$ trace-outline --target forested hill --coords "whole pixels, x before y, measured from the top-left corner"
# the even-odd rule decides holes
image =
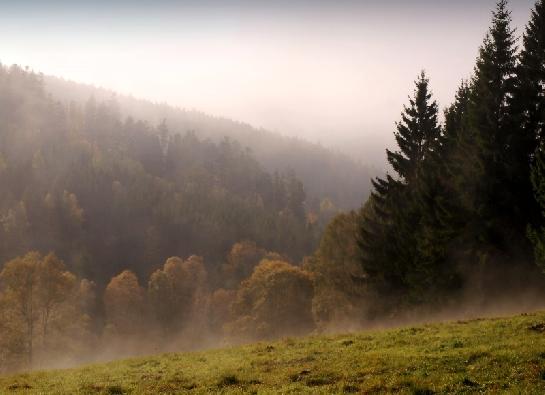
[[[360,207],[367,197],[371,187],[370,179],[381,172],[370,165],[362,155],[361,163],[356,163],[346,155],[327,149],[322,146],[262,129],[257,129],[247,124],[224,118],[211,116],[198,111],[181,109],[164,104],[158,104],[128,96],[120,95],[108,90],[64,80],[56,77],[44,76],[45,89],[57,99],[66,102],[86,103],[91,97],[100,102],[115,100],[123,117],[130,116],[145,120],[154,126],[164,121],[171,132],[183,134],[189,130],[194,131],[199,138],[209,138],[215,142],[220,142],[226,136],[239,141],[242,146],[250,149],[257,159],[269,172],[293,170],[302,181],[308,196],[307,203],[316,209],[323,198],[328,198],[340,209],[354,209]]]
[[[32,250],[56,252],[75,273],[102,284],[119,271],[129,269],[145,277],[169,256],[201,255],[209,266],[218,266],[236,241],[249,240],[296,261],[313,252],[324,213],[312,211],[307,203],[303,185],[294,172],[270,173],[241,145],[232,138],[214,142],[190,133],[170,133],[164,124],[157,125],[123,117],[115,103],[95,101],[66,105],[47,94],[41,76],[14,66],[0,69],[0,224],[0,263]]]

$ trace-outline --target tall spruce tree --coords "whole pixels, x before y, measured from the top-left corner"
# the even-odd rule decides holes
[[[455,264],[458,247],[456,238],[457,230],[463,225],[459,203],[454,192],[452,178],[456,171],[454,164],[460,153],[460,137],[463,133],[469,98],[470,90],[466,82],[462,83],[456,95],[455,102],[445,112],[445,125],[436,149],[431,152],[421,169],[415,189],[415,200],[420,218],[419,227],[415,229],[417,250],[417,269],[413,275],[413,281],[420,289],[420,297],[433,298],[436,302],[453,294],[461,285],[461,279]]]
[[[539,205],[534,194],[530,174],[532,170],[532,164],[536,159],[537,150],[545,141],[544,129],[545,125],[545,1],[538,0],[533,10],[523,37],[523,47],[518,59],[514,94],[511,101],[512,115],[512,129],[518,132],[512,140],[510,161],[511,169],[508,188],[516,192],[518,198],[513,207],[514,216],[520,219],[521,226],[528,224],[533,227],[540,227],[544,222],[541,217]]]
[[[461,136],[465,128],[464,124],[466,117],[471,95],[471,88],[467,81],[462,81],[462,82],[456,94],[454,103],[452,103],[444,112],[445,120],[444,132],[442,146],[442,155],[446,158],[452,158],[458,149]]]
[[[416,83],[414,98],[409,98],[410,105],[404,109],[401,115],[402,119],[397,125],[397,130],[394,134],[399,150],[394,152],[387,149],[387,155],[388,161],[399,177],[400,181],[407,185],[415,182],[423,163],[437,147],[441,134],[441,130],[438,124],[438,107],[436,102],[432,100],[432,96],[429,90],[429,81],[426,76],[423,70]]]
[[[531,18],[526,28],[523,40],[524,45],[519,57],[519,63],[517,71],[517,86],[513,102],[516,110],[515,119],[519,125],[521,133],[518,149],[520,155],[526,157],[527,163],[531,165],[531,181],[536,195],[528,197],[526,207],[526,216],[531,226],[529,234],[534,244],[535,256],[538,265],[545,269],[545,229],[543,225],[545,214],[545,0],[539,0],[532,11]],[[542,214],[540,215],[537,203],[541,208]]]
[[[457,232],[464,222],[464,217],[455,186],[456,180],[459,174],[460,166],[464,164],[469,152],[474,150],[471,140],[467,138],[468,131],[467,118],[471,95],[471,86],[463,80],[455,96],[455,101],[444,112],[445,122],[439,150],[435,152],[425,172],[427,183],[420,186],[420,194],[426,196],[433,193],[433,202],[429,204],[429,210],[423,210],[424,217],[433,217],[435,232],[451,245]]]
[[[467,220],[468,214],[463,209],[456,188],[456,180],[459,174],[460,166],[465,164],[469,152],[475,149],[467,138],[467,116],[471,95],[470,85],[463,80],[455,96],[455,101],[446,109],[444,114],[445,120],[444,129],[439,150],[435,154],[425,173],[425,183],[421,183],[419,194],[428,200],[427,209],[422,209],[423,221],[430,229],[423,238],[420,244],[427,244],[436,251],[434,259],[444,261],[453,261],[459,248],[456,237]],[[456,268],[451,268],[452,273]]]
[[[423,71],[417,81],[414,96],[409,99],[409,106],[404,107],[395,135],[398,151],[387,150],[387,159],[396,174],[395,178],[389,175],[385,179],[379,178],[373,180],[374,189],[364,215],[360,233],[360,246],[362,253],[362,265],[371,285],[380,296],[386,296],[395,303],[417,301],[420,297],[421,291],[420,270],[415,229],[420,225],[420,215],[416,201],[416,188],[424,165],[439,148],[441,130],[438,124],[438,107],[429,90],[429,81]]]
[[[519,63],[517,69],[517,81],[514,100],[513,100],[516,111],[517,120],[520,124],[522,131],[523,141],[527,155],[532,155],[541,143],[545,142],[545,0],[539,0],[532,11],[531,18],[527,26],[523,39],[523,47],[519,57]]]
[[[526,220],[520,216],[520,209],[523,204],[520,197],[521,191],[515,187],[519,178],[529,178],[528,171],[524,171],[524,158],[517,153],[520,134],[519,129],[513,126],[513,98],[515,90],[516,54],[516,41],[506,0],[500,0],[493,14],[492,25],[480,49],[474,77],[471,83],[471,91],[466,120],[460,125],[459,141],[461,154],[457,159],[455,166],[457,175],[453,180],[460,203],[461,215],[467,221],[460,230],[459,238],[463,241],[469,255],[465,260],[473,271],[477,264],[481,270],[491,263],[494,269],[490,271],[499,272],[497,264],[501,263],[512,264],[516,262],[527,261],[529,244],[525,234]]]

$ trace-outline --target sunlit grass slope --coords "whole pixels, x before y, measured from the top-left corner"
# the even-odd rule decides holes
[[[396,393],[417,394],[448,393],[545,393],[545,312],[509,318],[478,320],[411,327],[395,330],[364,332],[354,335],[315,337],[257,344],[214,351],[162,355],[145,358],[138,358],[68,370],[39,372],[0,378],[0,393],[88,394],[223,393],[307,393],[318,394],[341,393]]]

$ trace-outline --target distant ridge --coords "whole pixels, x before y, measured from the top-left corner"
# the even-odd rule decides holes
[[[377,169],[365,164],[365,157],[359,164],[344,154],[298,138],[286,136],[260,128],[255,128],[246,123],[209,115],[199,111],[178,108],[164,103],[157,103],[117,93],[107,89],[79,83],[52,76],[44,76],[45,89],[56,99],[67,103],[71,101],[83,104],[92,97],[97,101],[117,101],[122,116],[145,120],[154,126],[165,120],[170,132],[183,134],[188,131],[194,131],[197,136],[217,142],[227,137],[237,140],[245,147],[249,148],[261,164],[270,172],[284,172],[293,170],[304,183],[310,206],[318,207],[320,198],[327,197],[340,209],[356,209],[367,199],[371,187],[370,179],[381,172]]]

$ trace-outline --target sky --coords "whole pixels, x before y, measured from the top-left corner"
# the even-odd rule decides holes
[[[392,143],[392,133],[408,94],[412,93],[414,80],[423,68],[428,73],[434,95],[442,109],[450,103],[461,80],[470,77],[479,47],[488,28],[496,0],[381,0],[293,1],[225,0],[175,1],[171,0],[141,1],[103,0],[88,1],[0,0],[0,63],[28,66],[36,71],[102,87],[138,97],[239,120],[253,125],[337,147],[350,153],[361,145],[381,147]],[[510,6],[515,26],[520,34],[529,17],[534,0],[512,0]]]

